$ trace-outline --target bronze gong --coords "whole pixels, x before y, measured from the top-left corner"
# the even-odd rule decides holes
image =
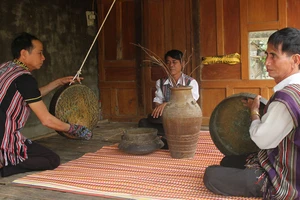
[[[49,110],[51,114],[55,116],[62,121],[68,123],[81,125],[85,126],[91,130],[93,130],[97,124],[99,116],[98,100],[96,96],[92,90],[86,86],[82,84],[74,84],[72,85],[66,85],[58,89],[53,96],[51,101]],[[78,139],[64,132],[56,131],[61,135],[69,138]]]
[[[225,155],[241,155],[258,151],[259,149],[253,141],[251,140],[249,130],[251,122],[251,115],[249,109],[243,105],[242,100],[249,98],[254,99],[256,95],[248,93],[240,93],[228,97],[219,103],[213,111],[210,118],[209,127],[210,134],[213,141],[217,148]],[[259,112],[262,116],[263,110],[268,100],[261,98]]]

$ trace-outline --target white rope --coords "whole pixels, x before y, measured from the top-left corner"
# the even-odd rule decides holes
[[[98,36],[107,18],[110,12],[113,7],[114,3],[115,5],[116,0],[114,0],[110,7],[110,8],[107,13],[98,31],[98,32],[95,37],[93,42],[90,47],[90,48],[87,53],[82,63],[80,68],[77,72],[75,76],[73,77],[73,81],[78,77],[80,76],[82,68],[92,48],[97,39]],[[73,83],[68,84],[70,85]]]

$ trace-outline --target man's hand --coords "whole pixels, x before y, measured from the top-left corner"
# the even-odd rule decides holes
[[[151,115],[153,118],[159,118],[157,117],[162,116],[163,111],[165,106],[166,106],[167,102],[164,102],[164,103],[157,105],[154,109]]]
[[[243,105],[247,107],[251,110],[259,110],[260,105],[260,101],[261,97],[262,96],[258,95],[253,99],[249,98],[245,99],[242,100]]]
[[[259,113],[260,101],[261,97],[262,96],[258,95],[253,99],[248,98],[243,100],[242,101],[243,105],[249,108],[251,114],[252,120],[257,119],[260,117]]]
[[[243,106],[248,107],[250,110],[251,108],[253,103],[253,99],[249,98],[244,98],[246,99],[242,99]]]
[[[61,86],[67,84],[71,83],[75,83],[76,81],[80,83],[82,82],[80,81],[84,79],[82,77],[78,77],[77,75],[76,79],[73,80],[74,77],[70,76],[66,76],[68,77],[64,77],[57,79],[57,80]]]
[[[77,138],[82,139],[88,140],[91,139],[92,135],[93,135],[91,131],[86,127],[81,125],[74,124],[70,124],[70,129],[66,132],[68,133],[72,136]]]
[[[260,106],[260,102],[261,96],[259,95],[257,95],[254,99],[252,103],[251,110],[254,111],[252,110],[257,110],[258,111]]]

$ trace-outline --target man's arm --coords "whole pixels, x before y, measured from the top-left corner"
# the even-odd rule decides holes
[[[160,79],[156,81],[156,85],[155,98],[153,100],[154,104],[155,102],[155,106],[154,110],[153,110],[151,115],[153,118],[157,118],[162,115],[164,107],[165,107],[166,103],[167,102],[163,102],[164,98],[161,87],[161,82],[160,82],[161,80]]]
[[[153,100],[153,101],[156,105],[156,106],[163,103],[164,99],[164,98],[161,87],[160,88],[161,83],[160,82],[161,80],[160,79],[156,81],[156,87],[155,96]]]
[[[70,124],[63,122],[54,116],[50,114],[46,106],[42,100],[40,90],[38,89],[36,80],[30,75],[25,74],[17,78],[16,83],[17,88],[23,97],[25,101],[36,115],[43,125],[47,126],[49,128],[59,131],[66,132],[71,135],[77,137],[81,139],[90,139],[92,136],[92,132],[82,125]],[[59,80],[63,82],[69,80],[69,77],[66,77]],[[51,85],[51,83],[46,89],[52,88],[57,84]]]
[[[294,125],[293,120],[289,112],[284,104],[280,102],[272,102],[269,106],[267,111],[262,117],[260,121],[258,116],[254,116],[258,118],[253,120],[250,127],[250,134],[251,138],[257,145],[261,149],[268,149],[275,148],[282,140],[292,130]]]
[[[189,86],[192,86],[192,95],[196,102],[198,100],[200,95],[199,94],[199,86],[196,80],[192,80]]]
[[[92,135],[93,135],[91,131],[86,127],[81,125],[74,124],[70,124],[63,122],[54,116],[49,113],[46,106],[42,100],[32,103],[29,104],[29,105],[31,109],[36,115],[44,126],[59,131],[65,132],[69,134],[70,134],[70,136],[74,137],[74,136],[78,138],[87,140],[91,139]]]
[[[69,83],[74,83],[73,78],[72,76],[69,76],[61,78],[55,80],[44,86],[39,88],[40,92],[41,92],[41,96],[45,96],[46,95],[54,89],[58,87],[58,86],[62,86]],[[80,82],[81,79],[82,81],[82,78],[76,80],[79,82]]]
[[[30,103],[29,106],[31,109],[36,115],[43,125],[49,128],[59,131],[66,132],[70,129],[70,125],[67,123],[61,121],[51,114],[49,112],[46,106],[42,100],[41,101]]]

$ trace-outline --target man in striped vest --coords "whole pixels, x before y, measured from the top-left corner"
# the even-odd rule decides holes
[[[250,137],[261,150],[259,152],[248,155],[232,156],[225,156],[222,160],[220,166],[209,166],[206,170],[204,176],[204,183],[208,189],[217,194],[233,196],[256,197],[263,197],[263,199],[300,199],[300,128],[299,124],[300,120],[300,75],[299,71],[300,61],[300,30],[293,28],[284,28],[273,33],[269,38],[266,53],[266,67],[270,77],[274,78],[276,84],[274,88],[274,94],[270,99],[266,106],[264,115],[260,116],[259,112],[260,100],[261,96],[259,95],[253,100],[244,101],[245,105],[249,107],[251,114]]]
[[[92,133],[86,127],[79,125],[65,123],[49,113],[47,108],[42,99],[43,96],[59,86],[72,82],[73,77],[71,76],[58,79],[39,89],[37,82],[31,73],[34,70],[40,69],[45,59],[43,52],[43,46],[41,41],[33,35],[27,33],[23,33],[14,39],[11,46],[14,60],[0,64],[0,139],[1,143],[0,150],[0,173],[2,177],[24,172],[36,170],[44,170],[56,168],[60,163],[60,159],[58,155],[50,150],[26,138],[21,132],[27,120],[31,110],[34,112],[43,125],[55,130],[65,132],[82,139],[91,139]]]
[[[162,139],[165,144],[163,148],[166,149],[168,148],[167,143],[165,136],[161,117],[163,113],[164,108],[169,100],[170,100],[171,92],[170,88],[175,87],[180,85],[183,86],[192,86],[192,95],[196,102],[199,98],[199,87],[197,81],[191,77],[183,73],[185,62],[183,59],[183,52],[174,49],[167,52],[164,57],[165,61],[170,73],[170,76],[162,78],[156,81],[156,88],[155,97],[152,101],[155,103],[155,107],[152,113],[148,115],[148,118],[144,118],[140,120],[138,126],[141,127],[149,127],[158,129],[158,135],[163,136]]]

